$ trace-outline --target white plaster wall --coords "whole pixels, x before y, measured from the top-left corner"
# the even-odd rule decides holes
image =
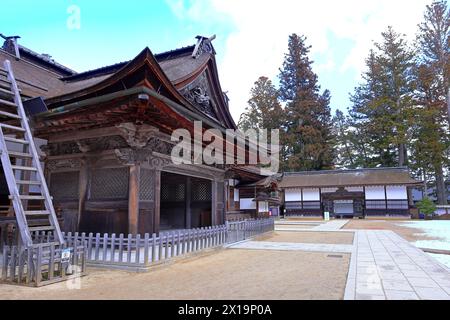
[[[303,201],[320,201],[320,194],[319,189],[303,189]]]
[[[366,200],[385,200],[385,194],[384,187],[382,186],[369,186],[365,188],[365,194]]]
[[[239,189],[234,189],[234,201],[237,202],[239,201]]]
[[[387,199],[390,200],[407,200],[408,198],[407,194],[407,190],[406,186],[388,186],[386,187],[387,195]]]
[[[252,200],[254,199],[252,198],[244,198],[240,199],[240,209],[243,210],[255,210],[256,208],[256,202]]]
[[[285,201],[301,201],[301,190],[299,189],[286,189],[285,192]]]
[[[263,212],[268,212],[269,210],[268,202],[264,201],[260,201],[258,204],[258,208],[260,213]]]

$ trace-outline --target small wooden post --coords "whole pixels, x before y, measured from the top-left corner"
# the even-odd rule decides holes
[[[149,262],[149,237],[150,237],[148,233],[145,233],[144,238],[144,265],[147,265]]]
[[[114,232],[111,237],[111,242],[110,257],[110,261],[113,262],[115,261],[115,255],[116,247],[115,249],[116,245],[115,247],[116,239],[116,235]]]
[[[156,256],[157,252],[156,247],[156,242],[157,240],[156,233],[153,233],[152,236],[152,262],[158,261],[156,259],[157,257]]]
[[[136,236],[136,247],[135,258],[135,262],[136,264],[140,264],[140,256],[141,240],[141,236],[142,235],[138,234]]]
[[[132,236],[130,233],[128,236],[127,243],[128,241],[127,246],[127,263],[130,263],[131,261],[132,245]]]
[[[123,262],[123,246],[124,238],[124,234],[121,233],[119,236],[119,262]]]

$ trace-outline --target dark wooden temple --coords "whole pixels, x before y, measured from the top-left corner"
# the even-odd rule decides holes
[[[156,233],[164,229],[182,229],[224,224],[229,201],[229,179],[242,175],[242,168],[235,172],[235,166],[195,164],[174,165],[169,155],[177,142],[171,141],[171,133],[177,129],[186,129],[194,136],[194,121],[202,121],[204,130],[214,128],[223,132],[227,129],[237,129],[229,111],[228,100],[220,85],[212,39],[198,37],[195,45],[155,55],[147,47],[132,60],[81,73],[77,73],[55,62],[47,55],[41,55],[19,45],[20,59],[5,43],[0,52],[0,61],[10,59],[23,95],[27,98],[33,132],[42,151],[42,159],[54,204],[62,219],[64,231],[119,233]],[[249,183],[267,178],[254,172],[245,180]],[[7,205],[7,196],[3,195],[3,205]]]

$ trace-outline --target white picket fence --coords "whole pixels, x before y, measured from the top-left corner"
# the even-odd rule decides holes
[[[134,270],[144,269],[152,265],[165,262],[172,259],[208,249],[221,247],[226,244],[240,241],[274,230],[274,218],[268,219],[248,220],[233,222],[228,222],[224,225],[193,229],[171,231],[152,234],[137,235],[88,233],[63,233],[66,242],[64,246],[75,248],[84,247],[84,254],[87,266],[130,268]],[[53,234],[48,232],[33,232],[32,237],[37,244],[49,244],[54,240]],[[13,250],[12,246],[7,247]]]

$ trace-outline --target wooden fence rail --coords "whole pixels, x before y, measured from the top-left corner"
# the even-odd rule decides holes
[[[73,261],[72,265],[79,265],[80,261],[83,274],[86,266],[131,268],[135,270],[144,269],[154,264],[161,263],[177,257],[211,248],[221,247],[226,244],[240,241],[274,230],[274,218],[269,219],[250,220],[235,222],[228,222],[224,225],[211,227],[163,232],[152,234],[137,235],[88,233],[63,233],[65,241],[63,248],[59,248],[52,244],[54,237],[51,232],[33,232],[32,237],[35,244],[31,249],[21,249],[17,246],[5,245],[3,250],[2,269],[2,277],[5,281],[21,283],[24,275],[30,270],[32,277],[25,277],[25,284],[33,283],[38,286],[53,282],[66,276],[63,272],[63,268],[59,263],[62,250],[66,248],[74,248]],[[30,254],[33,258],[33,264],[27,264],[25,258]],[[43,272],[34,274],[34,268]],[[34,266],[28,270],[28,265]]]
[[[62,245],[58,245],[53,243],[38,245],[34,245],[28,248],[19,246],[12,246],[4,245],[2,255],[1,282],[5,283],[40,287],[46,285],[67,280],[84,275],[86,271],[86,253],[84,244],[70,248],[66,244]]]
[[[153,264],[158,263],[180,256],[210,248],[222,246],[226,241],[227,230],[225,225],[220,226],[202,228],[162,232],[159,235],[153,234],[136,235],[88,233],[63,233],[66,245],[70,247],[85,244],[86,258],[88,264],[98,266],[117,266],[137,268],[147,267]],[[53,235],[50,233],[41,232],[32,234],[34,241],[40,243],[45,243],[53,241]]]
[[[246,240],[260,234],[266,233],[274,230],[274,218],[263,218],[265,219],[249,220],[231,222],[227,222],[227,242],[232,243]]]

